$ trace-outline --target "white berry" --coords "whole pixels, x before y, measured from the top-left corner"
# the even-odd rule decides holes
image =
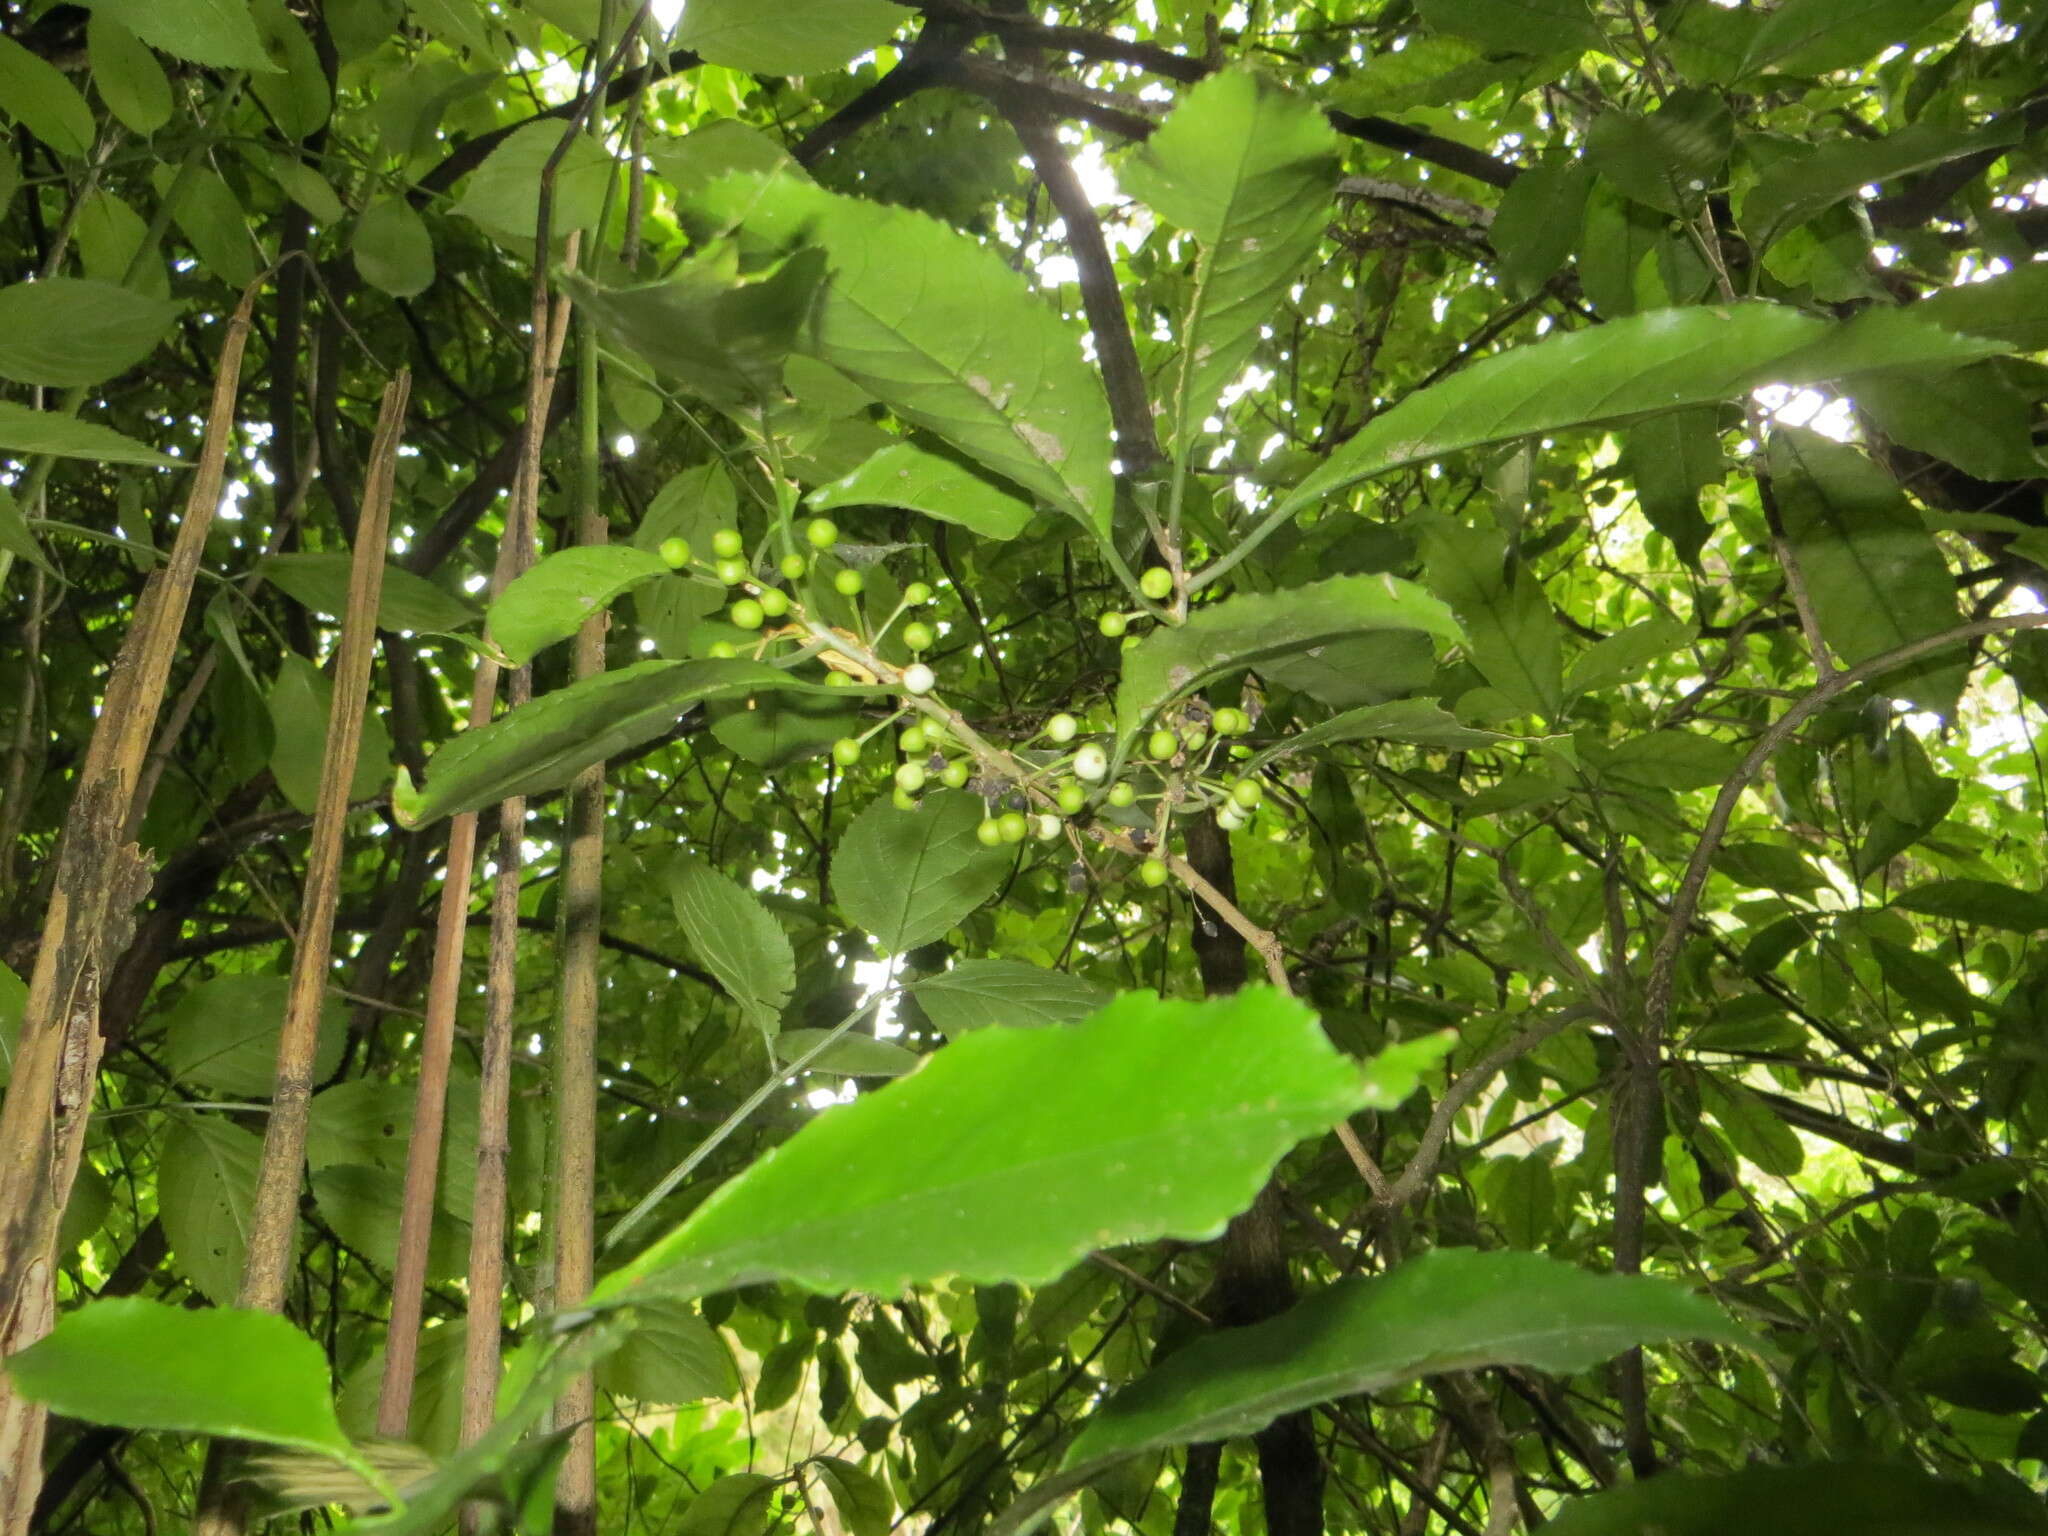
[[[1109,765],[1107,753],[1099,744],[1089,743],[1078,749],[1073,760],[1073,771],[1078,778],[1091,782],[1098,782],[1107,775]]]
[[[924,663],[914,663],[903,670],[901,677],[901,685],[906,692],[915,695],[923,695],[929,693],[935,685],[936,678],[932,669]]]

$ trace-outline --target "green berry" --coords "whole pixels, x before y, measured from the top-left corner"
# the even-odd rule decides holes
[[[768,617],[781,617],[788,613],[790,606],[790,599],[787,593],[778,588],[765,588],[758,594],[758,600],[763,611]]]
[[[785,579],[793,581],[800,579],[806,574],[809,568],[809,563],[803,555],[792,552],[783,556],[779,562],[778,569]]]
[[[1077,783],[1069,782],[1061,785],[1056,794],[1056,800],[1061,813],[1068,816],[1079,814],[1086,805],[1086,791]]]
[[[842,768],[851,768],[858,763],[862,754],[862,745],[859,740],[843,736],[834,742],[831,749],[831,754],[835,763]]]
[[[833,577],[833,587],[841,596],[852,597],[857,596],[863,591],[865,583],[864,577],[860,571],[850,568],[842,568]]]
[[[846,674],[835,670],[829,671],[824,681],[826,686],[842,688],[854,686],[854,680]]]
[[[708,649],[708,654],[715,659],[731,659],[737,656],[736,648],[729,642],[721,640],[712,643]]]
[[[714,568],[718,581],[727,586],[736,586],[748,580],[750,573],[749,567],[743,559],[731,557],[718,559]]]
[[[1030,829],[1028,820],[1021,812],[1010,811],[1002,814],[998,819],[999,836],[1002,842],[1015,844],[1022,841],[1028,834]]]
[[[1179,748],[1179,741],[1174,732],[1162,727],[1151,732],[1147,742],[1147,753],[1153,760],[1162,761],[1172,758]]]
[[[680,570],[689,564],[692,552],[689,543],[681,537],[670,537],[661,541],[658,547],[659,556],[671,570]]]
[[[1120,641],[1120,651],[1129,652],[1141,643],[1141,637],[1136,635],[1125,635]]]
[[[964,788],[971,778],[971,772],[965,761],[953,761],[947,763],[941,772],[941,781],[946,787],[954,789]]]
[[[1254,779],[1241,779],[1232,786],[1231,798],[1236,805],[1247,811],[1254,809],[1262,802],[1263,790],[1261,783]]]
[[[1217,736],[1228,736],[1244,734],[1250,729],[1250,721],[1244,711],[1231,707],[1225,707],[1215,710],[1212,723]]]
[[[1107,775],[1109,764],[1108,756],[1102,746],[1092,742],[1084,745],[1076,752],[1073,763],[1073,770],[1076,776],[1084,781],[1097,782]]]
[[[915,663],[904,669],[901,675],[901,685],[905,691],[913,695],[923,695],[929,693],[935,685],[935,675],[930,667],[922,663]]]
[[[1216,821],[1219,828],[1227,832],[1239,830],[1247,824],[1247,818],[1244,812],[1232,803],[1227,802],[1216,812]]]
[[[745,546],[742,536],[736,529],[722,528],[712,533],[711,544],[714,555],[722,559],[736,558],[743,555]]]
[[[765,620],[765,610],[760,602],[751,598],[742,598],[731,604],[728,615],[731,622],[740,629],[753,630],[761,628]]]
[[[898,745],[906,756],[917,756],[927,752],[929,743],[927,727],[920,723],[914,723],[899,732]]]
[[[924,787],[926,780],[926,770],[920,763],[907,762],[898,766],[894,774],[894,780],[897,787],[906,793],[915,793]]]
[[[1099,632],[1105,637],[1114,639],[1122,637],[1126,633],[1128,621],[1126,615],[1121,612],[1113,611],[1102,615],[1098,621]]]
[[[903,639],[906,646],[914,652],[921,652],[930,648],[936,638],[935,633],[929,625],[915,620],[903,626]]]
[[[913,581],[904,590],[902,596],[905,604],[914,607],[922,606],[932,600],[932,588],[923,581]]]
[[[1164,861],[1156,857],[1151,857],[1143,861],[1138,867],[1138,876],[1142,884],[1150,888],[1156,888],[1163,885],[1169,877],[1169,870]]]
[[[1208,741],[1208,731],[1198,726],[1186,728],[1182,733],[1181,740],[1186,750],[1191,753],[1199,752]]]
[[[1110,806],[1120,809],[1127,808],[1134,804],[1136,797],[1135,787],[1126,781],[1120,781],[1111,787],[1107,794],[1107,801]]]
[[[986,818],[979,823],[976,830],[977,839],[983,846],[990,847],[998,846],[1003,841],[1001,824],[996,818]]]
[[[915,796],[898,787],[892,790],[891,799],[895,808],[904,811],[913,811],[918,808],[919,802]]]
[[[822,551],[831,549],[838,541],[839,531],[835,523],[825,518],[815,518],[808,523],[805,530],[805,538],[816,549]]]
[[[1163,567],[1154,566],[1143,572],[1139,581],[1140,590],[1146,597],[1155,601],[1164,601],[1172,594],[1174,587],[1173,578],[1170,571]]]
[[[1078,722],[1074,716],[1068,713],[1058,713],[1047,720],[1044,729],[1046,737],[1057,744],[1065,744],[1073,740],[1078,731]]]

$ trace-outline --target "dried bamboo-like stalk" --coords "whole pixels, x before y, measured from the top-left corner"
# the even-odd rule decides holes
[[[149,579],[112,670],[65,825],[0,1124],[0,1354],[10,1355],[45,1336],[54,1321],[55,1235],[80,1162],[102,1050],[99,1015],[100,985],[133,934],[135,908],[150,888],[151,863],[128,835],[136,789],[221,491],[256,286],[245,292],[226,328],[203,442],[170,558]],[[40,1484],[45,1415],[39,1405],[20,1400],[0,1374],[0,1534],[19,1536],[28,1529]]]
[[[370,686],[396,464],[411,381],[403,371],[385,388],[369,459],[338,651],[294,955],[238,1300],[241,1308],[282,1312],[292,1257],[304,1171],[308,1115],[320,1023],[332,954],[333,923],[340,892],[350,788],[355,777]],[[240,1536],[249,1522],[241,1490],[226,1478],[227,1448],[217,1440],[209,1452],[196,1529],[203,1536]]]

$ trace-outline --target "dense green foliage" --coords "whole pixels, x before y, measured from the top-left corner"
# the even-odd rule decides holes
[[[2048,5],[2041,0],[1057,0],[686,0],[5,0],[0,16],[0,794],[0,1034],[10,1071],[105,1055],[77,1105],[38,1076],[0,1138],[0,1532],[277,1529],[502,1530],[757,1536],[777,1530],[1487,1533],[2047,1527],[2048,781],[2034,739],[2048,705]],[[47,1007],[33,986],[78,953],[74,911],[117,655],[161,592],[243,291],[248,359],[223,400],[227,478],[150,733],[131,830],[151,862],[133,929],[112,897],[104,975]],[[305,1051],[305,1147],[286,1151],[283,1318],[255,1312],[266,1125],[293,1123],[290,1059]],[[85,1124],[76,1177],[55,1157],[54,1326],[36,1316],[28,1148]],[[455,1057],[430,1200],[406,1223],[408,1140],[451,998]],[[415,1260],[425,1307],[406,1433],[378,1433],[380,1385]],[[332,916],[325,1009],[289,1044],[294,948]],[[356,748],[338,874],[326,885],[316,813],[337,742]],[[381,593],[351,551],[395,476]],[[387,384],[411,376],[396,469],[372,434]],[[376,614],[368,711],[350,718],[347,656]],[[437,931],[467,952],[455,989],[432,995]],[[578,1163],[578,1083],[598,1095],[592,1159]],[[504,1259],[502,1296],[469,1293],[479,1256]],[[562,1259],[595,1227],[595,1286]],[[574,1394],[594,1371],[594,1452]],[[9,1437],[49,1404],[47,1445]]]

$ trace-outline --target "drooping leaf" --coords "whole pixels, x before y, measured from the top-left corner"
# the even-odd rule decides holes
[[[87,19],[87,44],[94,86],[114,117],[132,132],[149,136],[170,120],[174,98],[167,76],[147,46],[103,8],[96,8]]]
[[[852,1536],[887,1536],[893,1524],[896,1505],[886,1485],[873,1474],[856,1464],[839,1457],[820,1457],[810,1465],[829,1494],[841,1521]]]
[[[1977,478],[1992,481],[2023,480],[2048,472],[2048,463],[2033,443],[2031,428],[2032,405],[2026,393],[2008,380],[1996,361],[1962,368],[1932,379],[1873,375],[1856,384],[1855,403],[1893,442],[1939,457]]]
[[[1489,232],[1489,240],[1499,254],[1502,269],[1516,293],[1533,296],[1564,264],[1574,247],[1593,173],[1581,160],[1553,159],[1524,170],[1503,193]]]
[[[808,1062],[806,1070],[860,1077],[899,1077],[916,1069],[924,1058],[902,1046],[854,1030],[835,1039]],[[782,1032],[775,1046],[783,1061],[792,1063],[812,1050],[831,1034],[830,1030],[801,1029]]]
[[[246,0],[93,0],[93,9],[115,21],[150,46],[173,57],[216,68],[275,74],[279,69],[266,50]]]
[[[274,736],[270,764],[280,792],[297,809],[310,815],[316,805],[326,751],[333,691],[333,680],[311,661],[295,652],[286,652],[267,701]],[[374,707],[363,716],[360,727],[359,755],[349,793],[351,799],[364,799],[377,794],[390,768],[391,738]]]
[[[808,240],[824,248],[832,269],[803,349],[835,367],[905,419],[936,433],[977,463],[1062,509],[1100,537],[1107,538],[1112,497],[1109,467],[1113,436],[1100,381],[1082,356],[1078,337],[993,251],[913,210],[843,197],[785,175],[729,178],[710,189],[703,201],[756,237],[786,245]]]
[[[713,1398],[730,1398],[738,1392],[739,1380],[731,1352],[718,1334],[690,1305],[672,1302],[652,1301],[635,1306],[633,1330],[620,1349],[598,1368],[598,1386],[604,1391],[645,1406],[671,1406]]]
[[[463,602],[417,574],[387,562],[383,575],[377,617],[380,629],[421,633],[449,633],[473,625],[477,615]],[[346,613],[351,561],[350,555],[309,552],[268,555],[255,567],[261,576],[313,612],[338,620]]]
[[[332,92],[319,54],[305,29],[284,0],[249,0],[250,14],[265,52],[276,70],[255,73],[249,87],[286,138],[294,142],[303,141],[327,125],[332,109]]]
[[[1936,542],[1891,479],[1855,449],[1802,429],[1782,428],[1772,435],[1770,462],[1787,542],[1801,570],[1823,640],[1847,665],[1959,625],[1954,584]],[[1952,713],[1968,672],[1968,658],[1951,651],[1884,681],[1887,690],[1943,715]]]
[[[1022,532],[1034,514],[1031,502],[953,458],[905,440],[881,449],[849,474],[818,489],[807,498],[807,504],[820,513],[847,506],[872,505],[902,507],[960,525],[983,537],[1008,541]]]
[[[177,1115],[165,1135],[157,1173],[159,1211],[176,1270],[218,1306],[232,1305],[238,1294],[262,1151],[262,1137],[213,1114]]]
[[[1666,537],[1686,564],[1696,565],[1710,530],[1700,510],[1699,490],[1720,480],[1726,472],[1716,409],[1708,407],[1671,412],[1633,426],[1624,434],[1620,467],[1634,481],[1638,505],[1653,528]]]
[[[826,691],[767,664],[740,660],[648,661],[613,670],[536,698],[480,728],[457,735],[429,758],[427,787],[415,792],[402,783],[393,803],[402,825],[417,826],[462,811],[478,809],[513,795],[535,795],[562,788],[584,767],[651,740],[670,729],[690,705],[709,699],[780,689]]]
[[[1760,251],[1784,233],[1836,203],[1855,196],[1863,186],[1882,183],[2009,140],[2010,129],[1963,133],[1923,122],[1875,139],[1844,137],[1820,145],[1808,154],[1787,156],[1767,167],[1741,207],[1741,223],[1753,246]]]
[[[1214,74],[1184,94],[1164,123],[1118,169],[1119,184],[1169,223],[1195,236],[1198,248],[1170,377],[1167,452],[1184,461],[1223,389],[1239,376],[1282,295],[1308,265],[1322,234],[1339,158],[1337,137],[1321,110],[1262,74],[1231,69]]]
[[[1910,1466],[1871,1462],[1784,1466],[1752,1465],[1736,1473],[1713,1477],[1667,1475],[1568,1502],[1545,1529],[1557,1536],[1634,1536],[1653,1531],[1662,1536],[1718,1536],[1737,1528],[1753,1536],[1807,1536],[1822,1530],[1854,1530],[1874,1536],[2036,1536],[2047,1527],[2038,1510],[1984,1488],[1940,1480]]]
[[[1862,63],[1888,45],[1905,44],[1915,33],[1953,8],[1951,0],[1786,0],[1758,27],[1743,64],[1744,74],[1773,70],[1790,74],[1813,75]]]
[[[351,256],[360,275],[373,286],[398,298],[413,298],[430,287],[436,275],[432,236],[424,220],[404,197],[392,197],[373,204],[358,219],[351,238]]]
[[[1739,1155],[1768,1175],[1789,1179],[1804,1167],[1804,1151],[1796,1131],[1773,1112],[1768,1103],[1739,1084],[1703,1072],[1698,1079],[1701,1107]]]
[[[1035,1526],[1052,1504],[1109,1465],[1158,1447],[1250,1434],[1283,1414],[1334,1398],[1383,1389],[1430,1374],[1494,1364],[1518,1364],[1561,1373],[1587,1369],[1631,1347],[1685,1339],[1707,1339],[1741,1348],[1755,1345],[1713,1302],[1667,1280],[1597,1274],[1532,1253],[1439,1249],[1403,1263],[1383,1276],[1343,1279],[1270,1321],[1213,1334],[1184,1348],[1109,1400],[1070,1444],[1060,1471],[997,1523],[1006,1536]]]
[[[1457,617],[1464,630],[1466,654],[1490,685],[1504,696],[1518,713],[1531,713],[1554,721],[1562,709],[1563,685],[1562,630],[1540,583],[1527,565],[1509,562],[1505,536],[1498,530],[1433,517],[1425,527],[1423,545],[1426,578],[1431,589]]]
[[[1246,593],[1194,608],[1183,625],[1158,628],[1124,655],[1122,680],[1116,697],[1119,740],[1128,744],[1160,708],[1174,698],[1227,673],[1361,636],[1405,632],[1454,641],[1463,637],[1451,610],[1417,584],[1386,575],[1338,577],[1274,593]]]
[[[79,160],[90,154],[96,131],[91,107],[59,69],[9,36],[0,35],[0,109],[58,154]]]
[[[1037,1283],[1053,1278],[1089,1249],[1168,1235],[1207,1236],[1251,1200],[1278,1156],[1303,1137],[1325,1129],[1360,1104],[1359,1075],[1329,1044],[1313,1014],[1290,998],[1259,987],[1208,1002],[1164,1001],[1146,993],[1127,994],[1079,1025],[1038,1029],[983,1029],[938,1051],[916,1073],[819,1116],[783,1146],[720,1189],[677,1229],[599,1285],[599,1302],[630,1303],[642,1294],[700,1295],[754,1279],[781,1278],[820,1291],[859,1290],[892,1296],[907,1284],[946,1276]]]
[[[569,548],[551,553],[511,582],[488,610],[488,633],[515,665],[523,665],[545,647],[576,633],[585,620],[644,582],[671,574],[658,554],[626,544]]]
[[[750,0],[692,0],[676,30],[675,43],[696,51],[709,61],[743,71],[772,76],[806,75],[835,69],[893,36],[906,20],[902,9],[886,0],[787,0],[768,10]]]
[[[542,171],[563,141],[564,127],[559,121],[547,120],[523,126],[500,143],[471,176],[453,211],[472,220],[494,236],[531,242],[536,235]],[[550,223],[551,239],[556,241],[596,221],[615,170],[611,158],[586,135],[573,135],[556,171]]]
[[[1073,1022],[1094,1012],[1110,1001],[1107,989],[1085,979],[1021,961],[993,958],[960,960],[948,971],[918,980],[908,988],[933,1024],[951,1040],[973,1030],[997,1026],[1024,1027]]]
[[[1977,879],[1954,879],[1928,882],[1912,887],[1893,898],[1892,905],[1907,911],[1951,921],[2028,934],[2048,928],[2048,895]]]
[[[253,280],[257,269],[257,249],[249,221],[233,188],[215,171],[202,167],[184,176],[166,162],[151,173],[158,194],[170,203],[172,220],[202,264],[220,282],[239,293]]]
[[[1247,773],[1280,758],[1346,741],[1371,740],[1393,741],[1451,751],[1478,750],[1515,738],[1466,726],[1431,699],[1400,699],[1344,711],[1328,720],[1287,736],[1254,754],[1244,768]]]
[[[995,893],[1007,875],[1011,860],[1007,854],[981,846],[974,833],[984,815],[979,798],[964,791],[928,795],[917,809],[903,812],[884,800],[875,800],[857,816],[841,837],[834,857],[834,885],[839,904],[851,920],[874,936],[884,952],[899,953],[937,938]]]
[[[164,1017],[163,1063],[179,1081],[231,1097],[255,1100],[269,1099],[274,1087],[277,1045],[286,1009],[289,978],[272,975],[222,975],[203,982],[186,992]],[[333,1073],[344,1044],[339,1011],[330,1008],[323,1011],[312,1076],[316,1082]]]
[[[34,537],[12,493],[5,486],[0,486],[0,549],[41,569],[53,577],[57,572]]]
[[[774,1034],[795,984],[795,961],[788,937],[757,897],[697,858],[681,854],[668,866],[667,883],[678,919],[693,952],[764,1036]]]
[[[95,1300],[65,1314],[48,1336],[8,1359],[8,1375],[23,1395],[69,1417],[117,1427],[222,1436],[315,1450],[353,1461],[354,1449],[340,1427],[331,1401],[327,1362],[322,1348],[281,1316],[236,1308],[192,1309],[138,1297]]]
[[[1587,0],[1419,0],[1418,11],[1432,29],[1468,38],[1488,49],[1546,56],[1566,50],[1604,49],[1605,42]]]

